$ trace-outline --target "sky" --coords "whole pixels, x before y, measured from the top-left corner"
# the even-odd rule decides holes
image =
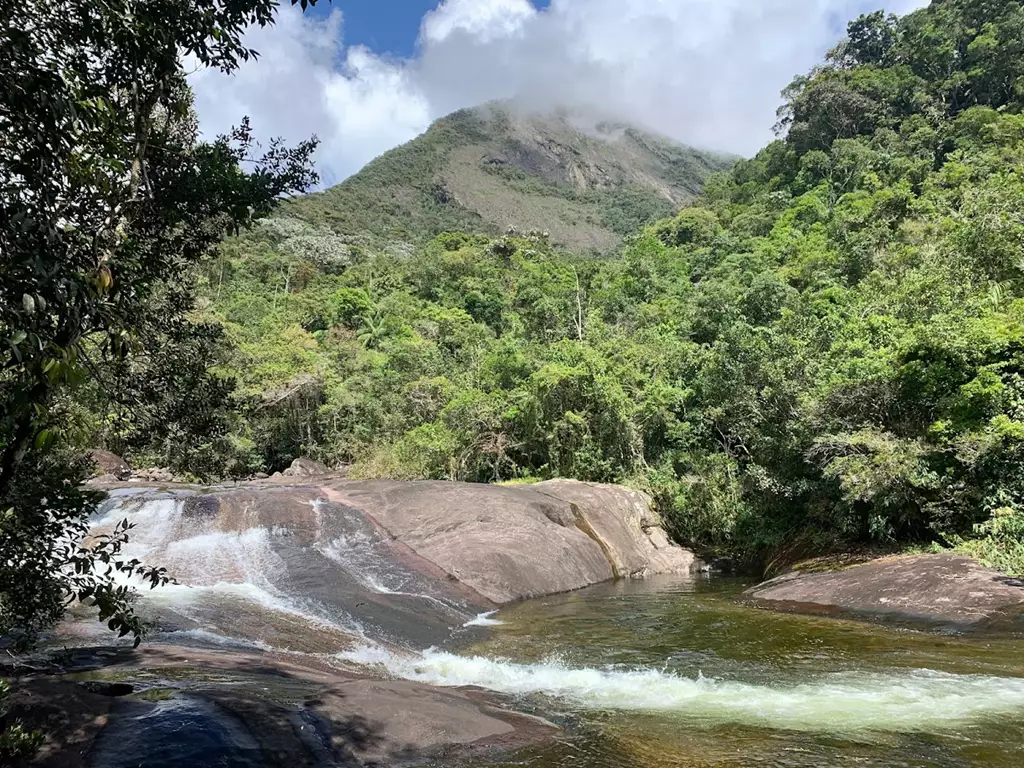
[[[315,134],[322,140],[315,159],[325,187],[341,181],[380,154],[421,134],[434,120],[457,109],[507,97],[538,111],[578,107],[641,126],[696,147],[750,156],[771,139],[780,92],[796,74],[807,72],[842,35],[847,21],[879,7],[881,0],[344,0],[323,1],[305,14],[284,0],[274,27],[250,29],[246,42],[262,55],[230,76],[209,69],[191,74],[202,132],[209,137],[226,131],[247,114],[261,139],[282,136],[293,144]],[[901,14],[926,4],[926,0],[889,0],[887,10]]]

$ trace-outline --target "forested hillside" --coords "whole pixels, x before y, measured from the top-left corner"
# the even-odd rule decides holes
[[[699,202],[629,238],[617,259],[596,261],[567,256],[541,235],[498,237],[450,232],[410,255],[354,244],[326,225],[335,215],[348,226],[376,211],[356,211],[328,193],[303,204],[318,217],[281,216],[224,243],[204,268],[205,318],[223,323],[231,346],[220,353],[220,374],[238,379],[229,434],[191,453],[138,441],[135,450],[161,453],[197,474],[279,469],[300,453],[332,463],[354,463],[355,475],[494,481],[564,476],[635,484],[651,490],[680,540],[725,550],[761,564],[851,545],[913,543],[961,546],[1008,570],[1024,569],[1024,10],[1019,0],[945,0],[900,19],[878,13],[860,18],[819,68],[792,83],[780,114],[781,139],[709,183]],[[405,211],[382,216],[381,231],[391,231]]]
[[[699,193],[708,175],[730,167],[736,159],[694,150],[631,127],[612,124],[581,113],[535,114],[510,103],[496,103],[459,111],[436,122],[426,133],[374,160],[354,176],[327,191],[299,199],[287,208],[286,214],[325,227],[355,243],[405,248],[424,245],[430,238],[447,231],[464,230],[476,233],[503,234],[511,227],[521,231],[548,231],[553,243],[573,251],[608,255],[642,225],[672,214]]]

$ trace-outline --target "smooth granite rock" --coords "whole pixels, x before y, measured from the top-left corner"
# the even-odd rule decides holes
[[[115,454],[109,451],[101,449],[94,449],[89,452],[89,457],[97,469],[97,474],[101,476],[110,476],[116,480],[123,481],[128,480],[132,474],[132,468],[121,458]]]
[[[491,601],[498,603],[573,590],[621,576],[690,572],[698,564],[691,553],[667,542],[645,495],[621,487],[564,481],[510,487],[440,482],[355,481],[332,484],[323,490],[330,500],[361,511],[384,530],[419,556]]]
[[[995,622],[1018,614],[1024,607],[1024,582],[983,567],[973,560],[951,555],[919,555],[915,556],[885,558],[837,571],[810,573],[795,571],[763,583],[747,591],[745,596],[762,606],[807,612],[838,612],[966,626]]]
[[[539,718],[510,711],[505,700],[479,691],[436,688],[415,682],[376,680],[332,669],[304,666],[289,659],[267,655],[162,646],[136,650],[122,649],[104,657],[85,658],[89,651],[78,651],[88,671],[75,674],[99,678],[80,683],[58,676],[33,675],[13,680],[10,718],[43,730],[47,739],[41,754],[28,764],[46,768],[135,768],[139,766],[236,766],[240,768],[303,768],[419,765],[439,758],[463,759],[474,754],[500,752],[542,742],[556,736],[559,728]],[[125,681],[143,680],[152,685],[154,673],[167,681],[138,695],[116,699],[90,691],[105,684],[111,674]]]

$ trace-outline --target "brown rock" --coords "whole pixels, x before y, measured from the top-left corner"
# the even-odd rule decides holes
[[[961,625],[975,625],[1018,613],[1024,606],[1024,583],[983,567],[973,560],[952,555],[921,555],[880,559],[835,572],[813,573],[793,572],[768,581],[747,591],[746,596],[762,606],[808,612],[831,612],[840,611],[877,616]]]
[[[460,746],[496,744],[512,747],[517,736],[520,744],[555,735],[557,729],[549,723],[503,711],[471,698],[463,692],[403,681],[358,680],[329,688],[306,706],[325,723],[329,745],[338,758],[356,758],[358,765],[391,765],[401,762],[413,762],[438,753],[440,749]]]
[[[693,554],[670,542],[662,527],[661,520],[653,510],[651,499],[643,493],[619,486],[579,482],[574,480],[551,480],[532,487],[536,490],[548,494],[568,504],[573,514],[573,524],[600,545],[616,576],[625,577],[641,577],[650,574],[672,574],[693,572],[698,564]]]
[[[89,452],[89,457],[96,466],[99,475],[108,475],[112,476],[117,480],[123,481],[128,479],[132,473],[132,469],[123,459],[109,451],[101,449],[94,449]]]
[[[644,495],[619,487],[560,481],[529,486],[505,487],[461,483],[369,481],[335,483],[325,490],[331,499],[362,511],[410,550],[496,603],[573,590],[619,576],[690,572],[697,564],[692,554],[667,542]]]
[[[229,764],[265,768],[299,768],[325,765],[370,766],[422,763],[433,758],[449,758],[470,751],[515,749],[544,741],[556,735],[559,729],[543,719],[506,710],[504,700],[483,692],[438,688],[413,682],[374,680],[350,675],[328,667],[306,667],[272,656],[165,646],[139,650],[120,649],[108,662],[119,678],[131,680],[135,673],[151,682],[153,668],[177,680],[178,690],[165,689],[166,698],[153,704],[135,698],[111,709],[113,698],[89,693],[80,685],[40,677],[14,696],[18,715],[60,712],[60,719],[34,719],[29,722],[50,724],[53,738],[40,764],[57,768],[85,768],[86,753],[98,763],[146,764],[146,758],[165,765],[168,757],[176,757],[183,764],[196,753],[197,743],[224,749],[210,734],[232,734],[239,738]],[[160,727],[170,719],[175,727]],[[31,706],[25,707],[29,689]]]
[[[53,678],[37,677],[15,681],[12,685],[12,694],[9,701],[9,711],[5,718],[0,718],[0,733],[5,722],[21,721],[29,730],[39,730],[47,737],[44,746],[31,764],[51,768],[86,768],[88,762],[86,758],[94,742],[107,723],[113,698],[90,691],[78,684]]]
[[[158,525],[140,525],[132,535],[146,546],[151,558],[183,585],[200,586],[248,582],[256,574],[282,594],[297,595],[415,648],[437,645],[475,615],[519,599],[570,591],[615,578],[662,573],[687,573],[698,565],[692,554],[669,543],[645,495],[621,487],[564,481],[516,487],[444,482],[344,481],[333,478],[220,487],[186,495],[181,488],[172,496],[144,491],[122,497],[130,510],[139,509],[149,493],[160,504]],[[344,646],[346,638],[325,638],[322,632],[293,636],[285,622],[279,625],[255,603],[216,614],[218,632],[234,637],[257,637],[271,645],[313,642]],[[235,542],[225,534],[245,534],[236,545],[205,548],[212,541]],[[173,612],[166,620],[173,624],[184,620]]]
[[[326,475],[330,473],[330,469],[324,464],[308,458],[301,457],[294,460],[288,469],[282,473],[288,477],[310,477]]]

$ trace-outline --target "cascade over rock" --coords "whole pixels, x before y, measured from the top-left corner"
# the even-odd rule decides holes
[[[453,630],[506,602],[577,589],[618,577],[689,573],[700,566],[693,554],[669,542],[646,495],[622,487],[561,480],[515,487],[433,481],[350,481],[328,478],[294,478],[291,483],[249,483],[210,489],[115,488],[94,528],[100,533],[126,518],[135,525],[127,554],[165,568],[178,584],[153,593],[157,625],[170,632],[211,632],[231,638],[259,638],[261,642],[302,650],[337,650],[366,637],[416,649],[444,641]],[[316,632],[296,633],[287,624],[296,619],[318,626]]]
[[[30,675],[17,683],[12,712],[28,723],[52,722],[57,699],[75,703],[48,743],[40,765],[125,768],[147,761],[174,766],[201,758],[254,766],[418,764],[433,756],[509,749],[550,739],[558,729],[544,720],[511,711],[503,697],[415,680],[383,680],[367,676],[367,666],[412,663],[422,652],[499,621],[488,617],[502,603],[584,587],[614,578],[689,572],[699,565],[693,554],[669,542],[646,495],[621,487],[560,480],[529,486],[506,487],[442,482],[351,481],[316,474],[209,488],[115,484],[92,526],[98,536],[126,519],[134,526],[123,554],[166,569],[176,583],[142,593],[136,609],[152,625],[155,642],[137,651],[88,648],[92,640],[110,642],[90,611],[78,605],[60,633],[80,648],[62,662],[68,670],[105,668],[114,680],[53,682]],[[159,669],[158,684],[146,668]]]

